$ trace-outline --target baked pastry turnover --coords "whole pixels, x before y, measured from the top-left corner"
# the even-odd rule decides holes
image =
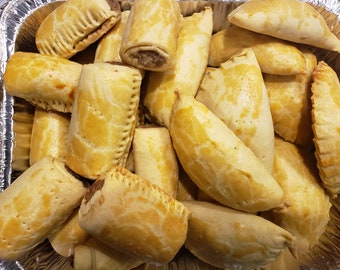
[[[94,62],[115,62],[119,63],[123,61],[122,60],[119,53],[122,39],[126,24],[130,11],[126,10],[121,12],[121,18],[117,24],[108,32],[101,38],[96,48]]]
[[[36,33],[36,45],[40,53],[50,55],[58,56],[67,59],[74,55],[78,52],[83,50],[91,44],[95,42],[114,26],[120,19],[121,12],[119,4],[117,0],[68,0],[51,12],[41,23]]]
[[[100,63],[89,64],[84,66],[81,74],[69,127],[66,160],[67,165],[73,170],[84,177],[91,179],[95,179],[109,171],[115,165],[125,166],[130,147],[132,142],[133,134],[137,119],[137,110],[140,97],[141,73],[138,69],[118,64]]]
[[[75,91],[77,87],[82,68],[81,64],[65,59],[58,57],[26,52],[15,52],[10,58],[7,63],[4,75],[4,83],[7,93],[10,95],[22,98],[28,101],[32,104],[48,110],[54,110],[62,112],[71,112],[74,100]]]
[[[169,129],[173,144],[179,160],[184,169],[195,184],[212,198],[221,203],[232,208],[249,212],[254,212],[268,210],[279,205],[283,197],[283,191],[267,169],[249,148],[237,137],[233,131],[229,128],[213,113],[203,104],[190,96],[179,95],[174,105]]]
[[[312,142],[313,134],[311,124],[311,93],[312,73],[317,63],[317,57],[312,53],[304,50],[305,66],[305,71],[301,74],[286,76],[267,74],[263,74],[264,80],[268,94],[270,107],[274,125],[274,129],[276,133],[286,140],[302,146],[310,146],[314,143]]]
[[[314,144],[316,148],[317,167],[324,186],[333,197],[336,197],[340,192],[340,136],[339,132],[340,124],[340,85],[338,77],[334,70],[329,65],[322,61],[320,61],[314,70],[313,74],[312,91],[312,125],[314,136]]]
[[[136,128],[134,132],[133,143],[134,172],[141,177],[160,187],[172,197],[176,198],[177,189],[178,187],[179,171],[177,159],[172,143],[168,129],[164,127],[149,125],[144,125]]]
[[[293,44],[281,39],[251,31],[234,25],[232,25],[227,28],[219,31],[212,36],[211,41],[209,55],[209,66],[217,67],[221,64],[229,59],[232,55],[245,48],[253,48],[257,60],[261,68],[262,72],[270,74],[285,75],[293,75],[303,73],[305,66],[303,53]]]
[[[174,199],[161,189],[135,174],[120,166],[116,166],[109,172],[105,176],[102,180],[97,180],[90,188],[80,206],[79,217],[80,226],[86,231],[94,237],[112,247],[131,255],[139,257],[141,260],[156,263],[166,263],[173,259],[183,244],[186,238],[189,212],[187,208],[180,202]]]
[[[267,91],[263,80],[262,73],[253,49],[247,48],[233,55],[230,59],[223,63],[217,68],[207,68],[197,93],[196,99],[205,105],[216,115],[241,139],[243,143],[253,151],[269,172],[271,172],[273,164],[274,146],[274,131],[272,118],[268,98]]]
[[[23,172],[10,186],[0,193],[0,202],[1,206],[0,211],[0,258],[6,260],[15,260],[29,251],[44,240],[62,225],[80,203],[86,191],[84,183],[78,179],[66,168],[65,163],[60,160],[49,157],[45,157]]]
[[[212,33],[213,25],[212,9],[208,7],[199,12],[195,13],[190,16],[183,18],[182,26],[179,32],[176,54],[177,60],[174,67],[164,72],[150,72],[147,79],[145,95],[143,101],[150,114],[155,118],[158,123],[167,127],[169,126],[169,119],[172,107],[176,97],[175,91],[194,96],[195,95],[207,65],[209,52],[209,46]]]
[[[166,70],[174,66],[176,59],[177,36],[181,25],[182,16],[178,4],[176,0],[159,0],[156,5],[154,1],[144,0],[136,0],[132,6],[124,33],[120,51],[120,55],[123,61],[138,68],[147,70],[162,71]]]
[[[323,16],[309,4],[299,0],[273,0],[269,1],[265,0],[251,0],[244,3],[232,11],[228,16],[228,20],[233,24],[252,31],[272,36],[293,42],[305,44],[334,51],[340,52],[340,40],[332,33],[327,24]]]
[[[31,140],[30,163],[31,165],[46,156],[50,156],[55,158],[59,158],[65,160],[66,154],[66,146],[68,129],[69,129],[70,116],[71,115],[54,111],[48,111],[38,107],[35,108],[34,118],[32,127]]]
[[[304,150],[295,145],[280,138],[275,138],[275,159],[273,175],[280,185],[284,192],[284,204],[280,207],[273,209],[274,222],[291,233],[296,239],[295,244],[289,248],[295,258],[300,258],[309,251],[309,249],[317,243],[320,237],[324,233],[329,217],[329,213],[331,205],[329,198],[322,186],[315,163],[315,160],[310,151]]]
[[[183,204],[191,211],[191,215],[189,219],[188,234],[185,245],[195,256],[208,263],[215,266],[227,269],[253,269],[267,264],[275,259],[287,247],[293,246],[294,238],[288,231],[261,217],[254,214],[246,213],[228,208],[220,205],[207,202],[197,201],[184,201]]]

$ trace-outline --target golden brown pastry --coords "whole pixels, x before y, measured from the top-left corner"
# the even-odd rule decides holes
[[[94,237],[112,247],[129,254],[138,257],[144,261],[156,263],[166,263],[173,259],[183,244],[186,238],[189,212],[184,205],[170,196],[160,188],[152,184],[148,181],[120,166],[116,166],[109,172],[105,175],[104,179],[96,181],[85,196],[80,207],[79,216],[80,226],[86,231]]]
[[[100,63],[84,65],[78,87],[70,123],[67,146],[66,163],[73,170],[84,177],[91,179],[95,179],[108,171],[115,165],[125,166],[132,140],[137,117],[137,110],[140,97],[141,73],[135,68],[118,64]]]
[[[114,26],[120,19],[121,12],[118,0],[68,0],[51,12],[41,23],[36,34],[36,45],[40,53],[50,55],[58,56],[64,58],[69,58],[78,52],[83,50],[91,44],[95,42]]]
[[[54,111],[48,111],[41,108],[37,107],[35,111],[32,129],[31,140],[30,163],[31,165],[45,156],[49,156],[65,160],[66,154],[66,149],[67,135],[69,126],[70,116],[69,114],[62,113]]]
[[[127,254],[120,251],[111,247],[104,243],[92,237],[84,244],[76,246],[74,255],[73,264],[74,270],[87,270],[85,269],[94,270],[128,270],[133,269],[143,263],[140,259],[132,255]]]
[[[30,156],[30,150],[31,146],[30,144],[31,140],[31,136],[34,114],[35,107],[26,101],[22,99],[14,98],[13,105],[13,114],[12,118],[13,124],[13,141],[12,156],[11,169],[14,171],[18,171],[20,172],[26,170],[30,166],[29,162]]]
[[[0,258],[4,260],[15,260],[29,251],[48,237],[52,233],[61,226],[72,212],[80,203],[87,190],[83,182],[78,179],[66,168],[65,163],[58,159],[47,157],[37,162],[20,175],[9,187],[0,193],[0,232],[1,236],[0,241]]]
[[[280,207],[273,209],[274,222],[291,233],[296,239],[296,243],[289,249],[296,259],[305,254],[312,246],[316,244],[323,233],[329,219],[329,212],[331,205],[328,196],[323,188],[319,177],[314,158],[310,151],[306,151],[291,143],[277,137],[275,140],[275,159],[273,175],[280,185],[284,192],[284,204]]]
[[[4,83],[7,93],[10,95],[22,98],[35,105],[51,111],[51,109],[62,112],[71,112],[75,94],[81,71],[82,65],[72,61],[53,56],[44,55],[36,53],[22,52],[15,52],[10,58],[7,63],[4,75]]]
[[[48,238],[49,241],[54,250],[59,254],[65,257],[69,257],[74,255],[76,246],[84,244],[91,236],[87,233],[80,227],[78,219],[78,214],[79,208],[76,208],[68,218],[55,233],[51,234]]]
[[[312,145],[313,132],[311,126],[311,91],[312,73],[317,63],[316,56],[310,52],[304,51],[305,59],[305,72],[302,74],[288,76],[284,76],[267,74],[263,74],[264,80],[268,94],[275,132],[282,137],[287,140],[302,146],[308,146]]]
[[[336,197],[340,192],[340,136],[339,132],[340,114],[340,84],[336,73],[329,65],[322,61],[318,63],[313,73],[312,92],[312,125],[314,137],[314,144],[316,148],[315,154],[317,159],[317,164],[324,187],[328,190],[332,197]]]
[[[294,45],[281,39],[274,38],[274,37],[258,33],[233,25],[232,25],[227,28],[219,31],[212,36],[211,41],[209,55],[209,65],[212,66],[217,67],[222,63],[228,60],[232,55],[245,48],[253,48],[257,60],[261,68],[262,72],[270,74],[285,75],[294,75],[304,72],[305,64],[303,53]]]
[[[144,125],[136,128],[134,132],[133,141],[134,172],[141,177],[160,187],[172,197],[176,198],[177,189],[178,187],[179,171],[177,159],[175,152],[173,148],[169,132],[167,128],[153,125]]]
[[[184,169],[199,188],[205,192],[211,197],[222,204],[240,210],[249,212],[264,211],[280,205],[283,197],[283,191],[275,180],[261,162],[249,148],[214,114],[203,104],[190,96],[179,95],[174,105],[170,122],[170,133],[176,153],[180,162]]]
[[[322,15],[315,10],[312,6],[305,2],[298,0],[273,0],[269,1],[265,0],[251,0],[244,3],[234,10],[228,15],[228,19],[231,23],[243,28],[256,32],[272,36],[293,42],[300,43],[335,51],[340,52],[340,41],[331,31]]]
[[[294,238],[289,232],[269,221],[257,215],[234,210],[220,205],[207,202],[197,201],[186,201],[182,203],[191,211],[191,215],[189,219],[188,232],[185,247],[191,251],[198,258],[214,266],[229,269],[252,269],[267,264],[275,259],[286,247],[290,247],[294,242]]]
[[[273,122],[270,109],[267,92],[263,79],[262,73],[254,52],[253,48],[247,48],[235,54],[217,68],[207,68],[201,83],[197,92],[196,99],[202,103],[217,116],[239,137],[246,146],[250,148],[269,172],[272,172],[274,151],[274,133]]]
[[[147,0],[136,0],[132,6],[124,32],[120,50],[120,55],[124,62],[141,69],[159,71],[164,71],[174,66],[176,59],[177,36],[181,25],[182,16],[180,12],[179,6],[176,0],[159,0],[156,5],[155,2]]]
[[[207,65],[209,50],[210,39],[212,34],[213,21],[211,8],[206,8],[200,12],[196,13],[183,19],[182,26],[178,38],[178,44],[176,54],[177,60],[173,68],[164,72],[150,72],[148,78],[143,103],[153,117],[161,124],[167,127],[169,126],[169,119],[172,107],[175,100],[175,90],[193,96],[195,95]]]
[[[122,62],[122,60],[119,53],[122,39],[126,24],[130,11],[131,10],[126,10],[121,12],[121,18],[119,22],[107,33],[101,38],[96,48],[94,62]]]

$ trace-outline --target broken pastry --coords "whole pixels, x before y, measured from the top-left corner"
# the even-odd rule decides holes
[[[166,263],[173,259],[183,244],[186,238],[189,212],[183,204],[170,196],[157,186],[122,167],[116,166],[101,179],[96,180],[89,190],[81,204],[79,212],[79,221],[82,228],[94,237],[110,246],[128,254],[135,256],[144,261],[156,263]]]
[[[189,219],[188,232],[185,247],[191,251],[195,256],[208,263],[217,267],[228,269],[255,269],[256,267],[263,266],[276,259],[286,247],[290,247],[294,242],[294,238],[289,232],[269,221],[259,216],[250,213],[246,213],[208,202],[196,201],[184,201],[183,204],[191,211],[191,215]]]
[[[98,63],[84,65],[81,75],[77,91],[69,128],[67,146],[66,163],[73,170],[84,177],[91,179],[95,179],[108,171],[115,165],[125,166],[130,147],[132,142],[133,134],[137,119],[137,112],[140,96],[140,89],[142,77],[141,73],[138,69],[120,64]]]
[[[212,33],[213,22],[212,9],[207,7],[200,12],[195,13],[190,16],[183,18],[182,27],[179,33],[178,40],[178,44],[176,54],[177,60],[174,68],[164,72],[151,72],[148,77],[145,94],[143,102],[151,115],[161,124],[167,127],[169,126],[169,119],[172,107],[176,97],[175,91],[194,96],[195,95],[207,65],[209,50],[209,46]]]
[[[54,111],[48,111],[38,107],[35,108],[34,118],[32,127],[31,140],[30,163],[31,165],[46,156],[49,156],[65,160],[66,154],[66,147],[67,135],[69,126],[70,116],[66,114]]]
[[[262,73],[254,52],[252,48],[246,48],[232,56],[217,68],[207,68],[197,92],[196,99],[202,103],[217,116],[241,139],[243,143],[253,151],[269,172],[272,171],[274,151],[274,130],[267,92],[263,79]]]
[[[312,143],[313,134],[311,126],[311,93],[312,73],[317,63],[316,56],[310,52],[304,51],[305,59],[305,72],[302,74],[288,76],[284,76],[268,74],[263,74],[264,80],[268,94],[275,132],[287,141],[303,146],[311,146],[313,142]]]
[[[251,0],[241,4],[228,15],[229,22],[240,27],[256,32],[276,37],[281,39],[313,46],[338,52],[340,52],[340,41],[331,31],[322,15],[317,11],[308,3],[298,0],[273,0],[269,1],[265,0]]]
[[[153,125],[144,125],[136,128],[134,132],[133,145],[134,172],[141,177],[160,187],[172,197],[176,198],[176,195],[178,186],[179,170],[176,155],[173,148],[170,135],[167,128]]]
[[[331,195],[332,197],[336,197],[340,192],[340,136],[339,132],[340,114],[340,85],[338,77],[334,70],[327,64],[323,61],[320,61],[314,70],[313,74],[312,91],[312,125],[314,137],[314,144],[316,149],[315,154],[317,161],[317,166],[324,186]]]
[[[119,53],[122,39],[127,20],[130,12],[129,10],[121,11],[121,18],[119,22],[107,33],[101,38],[97,46],[95,53],[95,57],[94,62],[115,62],[119,63],[123,61],[122,60]]]
[[[76,208],[68,218],[61,226],[58,230],[49,236],[48,239],[51,245],[56,252],[61,255],[65,257],[69,257],[74,255],[75,247],[84,244],[91,236],[87,233],[80,227],[78,219],[78,214],[79,208]]]
[[[131,8],[128,20],[124,32],[120,51],[120,55],[124,62],[131,65],[144,70],[164,71],[174,66],[176,59],[177,36],[181,25],[182,17],[177,0],[160,0],[156,3],[148,0],[136,0]]]
[[[273,175],[280,185],[284,192],[284,204],[280,207],[273,209],[274,222],[291,233],[296,239],[295,244],[289,248],[295,258],[300,258],[304,255],[316,244],[323,233],[329,219],[329,212],[331,205],[329,198],[322,186],[316,166],[314,157],[310,152],[282,139],[277,137],[275,140],[275,159]]]
[[[243,28],[232,25],[227,28],[219,31],[212,36],[211,41],[209,55],[209,66],[217,67],[221,64],[229,59],[233,55],[239,51],[246,48],[251,48],[253,49],[262,72],[270,74],[285,75],[293,75],[305,72],[304,71],[305,65],[304,55],[297,47],[290,43],[281,39],[247,30]]]
[[[180,162],[184,169],[192,180],[197,186],[211,197],[220,203],[233,208],[249,212],[254,212],[268,210],[281,204],[283,196],[283,191],[270,173],[252,151],[213,113],[202,103],[196,100],[191,96],[179,95],[174,105],[170,122],[170,133],[176,153]]]
[[[120,251],[111,247],[104,243],[92,237],[82,245],[76,246],[74,254],[73,263],[74,270],[82,270],[86,269],[97,270],[130,270],[135,268],[143,263],[140,259],[132,255],[127,254]]]
[[[87,189],[82,181],[76,178],[66,167],[64,162],[58,159],[49,157],[45,157],[24,171],[10,186],[0,193],[0,232],[1,236],[0,243],[0,258],[6,260],[15,260],[31,250],[37,245],[46,239],[52,233],[59,228],[71,214],[76,207],[78,207]]]
[[[51,12],[41,23],[36,33],[36,44],[38,51],[42,54],[57,56],[67,59],[74,55],[78,52],[83,50],[103,36],[108,31],[120,20],[121,11],[118,0],[68,0]]]
[[[74,100],[75,91],[77,86],[82,68],[81,64],[65,59],[58,57],[26,52],[15,52],[10,58],[7,63],[4,75],[4,83],[7,94],[22,98],[34,105],[49,110],[54,110],[62,112],[71,112]]]

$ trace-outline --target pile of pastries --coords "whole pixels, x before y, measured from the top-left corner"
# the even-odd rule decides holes
[[[184,248],[201,260],[213,266],[228,269],[254,269],[258,267],[299,269],[299,261],[318,243],[330,219],[331,202],[340,192],[340,83],[335,70],[323,60],[319,60],[311,48],[318,48],[336,53],[340,53],[340,40],[332,33],[324,19],[310,4],[297,0],[248,0],[225,16],[229,23],[224,29],[213,32],[213,11],[211,3],[189,15],[183,15],[176,0],[135,0],[127,11],[115,0],[68,0],[51,12],[40,25],[35,36],[37,52],[16,51],[7,62],[4,83],[7,93],[30,104],[34,109],[34,117],[21,118],[16,114],[13,162],[14,169],[23,171],[0,195],[0,259],[17,260],[47,238],[57,254],[71,258],[74,269],[146,269],[151,265],[162,265],[171,261]],[[76,62],[74,57],[95,44],[95,53],[92,63]]]

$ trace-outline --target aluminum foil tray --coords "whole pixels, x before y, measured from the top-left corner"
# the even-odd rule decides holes
[[[16,110],[25,110],[30,113],[30,105],[20,100],[16,100],[7,94],[3,82],[3,77],[7,60],[17,50],[37,52],[34,41],[35,33],[40,23],[48,13],[62,3],[55,0],[0,0],[0,103],[0,192],[10,185],[21,172],[12,165],[14,136],[13,127],[13,116]],[[321,238],[318,245],[313,248],[301,265],[301,269],[307,270],[335,270],[340,269],[340,199],[338,198],[333,204],[331,211],[331,219],[324,234]],[[72,262],[68,259],[57,255],[46,240],[19,261],[0,261],[0,270],[35,269],[72,269]],[[184,16],[199,10],[206,5],[212,6],[214,13],[214,28],[215,32],[225,27],[228,23],[226,19],[228,13],[242,3],[245,0],[228,0],[224,1],[179,1]],[[325,18],[332,31],[340,38],[340,0],[303,0],[314,6]],[[193,270],[210,269],[218,269],[202,262],[186,251],[178,253],[173,262],[165,266],[157,266],[147,269],[169,269],[189,269]],[[317,49],[313,49],[319,60],[324,60],[335,69],[340,77],[340,56],[336,53]],[[121,1],[122,10],[130,8],[132,2],[126,1]]]

